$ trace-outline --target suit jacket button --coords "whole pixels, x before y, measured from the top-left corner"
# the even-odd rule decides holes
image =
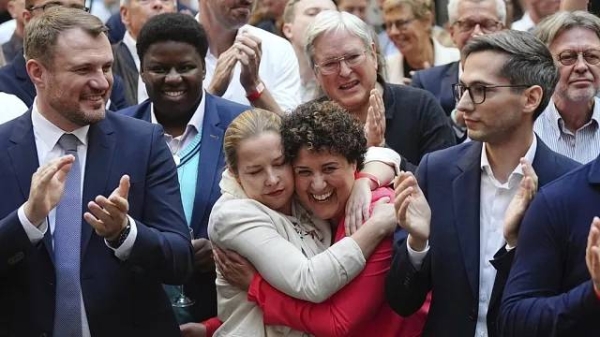
[[[476,321],[477,319],[477,314],[476,310],[473,309],[469,314],[468,318],[472,321]]]
[[[42,333],[41,332],[40,337],[46,337],[49,336],[45,333]]]

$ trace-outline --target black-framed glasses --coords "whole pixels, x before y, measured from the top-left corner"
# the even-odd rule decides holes
[[[330,75],[339,73],[341,65],[341,62],[345,62],[348,67],[352,67],[360,64],[365,61],[366,57],[367,50],[363,50],[363,51],[346,55],[340,57],[329,59],[319,64],[315,64],[315,68],[323,75]]]
[[[27,10],[30,12],[37,10],[45,11],[51,8],[58,7],[67,7],[82,10],[86,12],[90,12],[90,8],[79,4],[71,4],[67,6],[61,2],[57,1],[52,1],[41,5],[33,6],[29,7]]]
[[[473,31],[478,24],[480,28],[484,33],[490,33],[498,31],[502,26],[501,22],[491,19],[486,19],[478,21],[467,19],[463,20],[458,20],[454,22],[454,25],[457,26],[460,31],[464,33]]]
[[[569,66],[575,64],[578,60],[580,55],[582,55],[583,59],[587,64],[592,65],[596,65],[600,63],[600,50],[596,49],[589,49],[579,52],[572,50],[567,50],[563,51],[556,56],[558,62],[565,66]]]
[[[531,86],[526,84],[518,85],[490,85],[488,86],[480,84],[475,84],[470,86],[466,86],[458,83],[453,85],[454,97],[457,103],[459,102],[464,95],[465,92],[468,92],[471,100],[474,104],[481,104],[485,101],[486,97],[486,93],[488,89],[501,88],[527,88]]]
[[[385,30],[389,31],[390,30],[395,26],[397,30],[405,30],[412,22],[416,20],[417,19],[413,17],[408,19],[385,22],[384,25]]]

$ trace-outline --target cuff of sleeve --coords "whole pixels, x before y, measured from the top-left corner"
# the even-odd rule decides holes
[[[48,228],[48,224],[47,217],[42,223],[39,227],[37,227],[31,223],[24,213],[24,208],[22,205],[18,210],[17,214],[21,224],[22,224],[23,228],[31,243],[35,244],[42,240],[43,240],[45,234]]]
[[[395,151],[389,148],[379,147],[369,147],[365,155],[364,163],[375,161],[380,161],[389,165],[393,167],[397,176],[400,172],[401,158],[399,154]]]
[[[206,337],[212,337],[216,331],[222,324],[222,322],[217,318],[219,317],[213,317],[209,319],[208,319],[201,323],[205,326],[206,330]]]
[[[114,251],[116,257],[125,262],[129,257],[133,248],[137,235],[137,226],[135,220],[128,215],[127,216],[130,227],[130,231],[125,240],[120,246],[116,249],[110,246],[105,239],[105,245]]]
[[[419,252],[412,249],[408,243],[408,239],[407,238],[406,243],[407,249],[410,261],[415,268],[416,270],[420,270],[421,267],[424,259],[429,251],[430,247],[428,241],[424,250]]]
[[[358,275],[364,268],[366,264],[366,260],[361,249],[354,239],[349,237],[345,237],[327,250],[339,264],[340,270],[346,278],[346,282]]]
[[[516,248],[516,246],[512,246],[507,243],[506,242],[505,249],[508,253],[509,252],[514,249]]]

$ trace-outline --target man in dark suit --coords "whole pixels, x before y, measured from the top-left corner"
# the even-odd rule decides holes
[[[111,65],[113,58],[105,27],[98,18],[78,9],[60,7],[50,9],[29,23],[25,38],[26,67],[38,94],[30,111],[0,127],[0,176],[3,182],[0,208],[0,336],[179,336],[179,331],[168,299],[162,287],[163,283],[180,284],[191,271],[192,250],[183,212],[174,164],[160,127],[106,111],[104,106],[112,85]]]
[[[323,11],[316,16],[315,20],[307,29],[307,41],[306,50],[309,56],[309,62],[317,81],[329,99],[336,102],[364,123],[369,146],[388,146],[401,155],[400,169],[414,171],[424,154],[454,145],[455,139],[451,128],[443,111],[433,96],[426,91],[406,86],[395,85],[387,83],[377,76],[378,65],[373,37],[367,24],[354,15],[345,12]]]
[[[139,74],[140,62],[136,49],[136,41],[143,26],[152,16],[162,13],[171,13],[177,11],[176,0],[168,1],[146,1],[122,0],[120,8],[121,19],[127,29],[122,40],[115,44],[113,47],[115,62],[113,66],[114,73],[123,78],[124,82],[125,95],[128,106],[132,106],[142,102],[148,98],[146,91]]]
[[[462,51],[466,43],[473,37],[491,33],[504,28],[506,20],[506,9],[504,0],[450,0],[448,4],[449,28],[452,39],[458,49]],[[465,139],[465,125],[460,112],[453,112],[456,104],[452,89],[452,85],[458,82],[460,62],[459,61],[418,71],[412,76],[412,86],[424,89],[432,93],[440,103],[446,114],[450,119],[459,140]]]
[[[558,76],[551,54],[541,42],[528,33],[513,31],[505,31],[475,38],[467,44],[463,52],[465,59],[464,71],[455,90],[459,109],[464,111],[471,142],[427,155],[423,159],[417,171],[418,182],[411,173],[402,173],[397,183],[395,204],[399,223],[410,235],[396,244],[394,259],[386,284],[386,295],[392,308],[401,315],[407,316],[419,309],[428,293],[432,291],[432,301],[423,336],[497,336],[496,317],[505,279],[511,264],[517,242],[520,219],[539,184],[544,185],[577,166],[575,162],[551,151],[533,134],[533,122],[549,101]]]
[[[28,75],[26,68],[26,61],[21,50],[13,60],[8,64],[0,69],[0,92],[12,94],[20,98],[28,107],[32,106],[35,98],[36,92],[34,85]],[[57,6],[75,8],[83,10],[85,9],[83,0],[26,0],[25,5],[27,10],[23,14],[26,23],[30,21],[32,17],[39,15],[47,9]],[[128,106],[123,93],[123,84],[121,78],[115,77],[112,93],[110,95],[110,109],[115,110],[122,109]]]
[[[600,314],[600,218],[600,156],[597,159],[549,184],[540,191],[525,214],[519,239],[519,247],[514,258],[514,263],[507,282],[502,302],[499,319],[500,334],[509,337],[518,336],[536,337],[557,336],[580,336],[589,337],[600,336],[600,327],[597,322]]]
[[[185,285],[185,294],[197,302],[188,310],[177,310],[179,323],[198,322],[217,315],[215,277],[215,271],[211,248],[207,232],[208,219],[213,205],[220,196],[219,184],[224,167],[223,141],[225,130],[233,119],[248,107],[205,93],[202,87],[204,76],[204,59],[209,46],[204,29],[189,15],[172,13],[159,15],[150,19],[139,34],[137,46],[141,61],[142,77],[148,90],[149,99],[139,105],[120,111],[126,115],[160,124],[165,128],[167,142],[176,160],[185,212],[188,223],[194,233],[195,266],[194,275]]]

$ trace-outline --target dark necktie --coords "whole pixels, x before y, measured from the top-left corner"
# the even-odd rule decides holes
[[[63,195],[56,209],[55,229],[53,234],[56,276],[56,300],[55,305],[54,336],[59,337],[82,336],[81,307],[80,256],[82,218],[81,181],[81,173],[80,164],[77,153],[77,147],[78,141],[77,137],[71,134],[63,134],[57,143],[66,153],[74,156],[75,160],[67,176]]]

